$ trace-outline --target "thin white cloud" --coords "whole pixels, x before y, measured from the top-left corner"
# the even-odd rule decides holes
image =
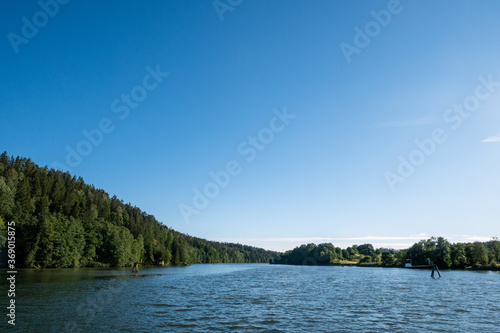
[[[489,241],[493,238],[491,237],[485,236],[469,235],[453,235],[447,238],[450,242],[476,242],[474,241],[485,242]]]
[[[356,244],[370,243],[376,248],[383,248],[406,249],[410,247],[415,243],[421,240],[429,239],[431,236],[425,233],[419,233],[408,236],[374,236],[352,237],[294,237],[272,238],[228,238],[218,239],[215,241],[224,242],[245,244],[262,247],[272,250],[281,251],[291,250],[293,248],[302,244],[313,243],[317,244],[330,242],[343,248]],[[488,236],[466,235],[452,235],[448,236],[442,236],[451,243],[465,243],[478,241],[483,242],[489,241],[493,238]]]
[[[486,143],[495,143],[500,142],[500,133],[498,134],[493,136],[481,141],[481,142]]]
[[[428,238],[429,236],[428,234],[424,233],[419,233],[417,234],[412,234],[411,236],[415,237],[419,237]]]
[[[436,118],[431,116],[426,116],[428,117],[423,117],[414,119],[397,121],[388,121],[373,125],[372,127],[378,128],[383,127],[407,127],[424,125],[434,123],[436,122]]]
[[[423,233],[417,235],[405,236],[374,236],[352,237],[343,238],[321,237],[300,237],[278,238],[231,238],[217,239],[217,241],[224,242],[240,243],[257,242],[304,242],[335,241],[382,241],[413,240],[420,240],[424,238],[428,238],[427,234]]]

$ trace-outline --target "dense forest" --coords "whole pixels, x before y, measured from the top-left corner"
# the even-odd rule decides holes
[[[346,263],[371,266],[398,267],[403,267],[409,259],[413,265],[426,265],[429,259],[440,268],[448,268],[487,267],[496,268],[500,257],[500,242],[496,237],[487,242],[459,243],[451,244],[442,237],[433,237],[414,244],[408,249],[401,250],[385,249],[376,249],[370,244],[354,245],[346,249],[342,249],[329,243],[319,244],[307,244],[286,252],[273,263],[281,264],[304,265],[328,265]]]
[[[267,262],[276,257],[277,253],[245,245],[213,242],[179,233],[158,222],[153,215],[149,215],[131,204],[126,204],[115,196],[111,197],[104,191],[86,183],[82,179],[63,172],[38,166],[29,159],[9,157],[5,151],[0,157],[0,241],[2,264],[6,263],[6,240],[7,224],[11,221],[15,222],[16,253],[16,267],[40,268],[61,267],[95,267],[128,266],[140,261],[146,265],[162,263],[166,265],[187,265],[197,263],[256,263]]]

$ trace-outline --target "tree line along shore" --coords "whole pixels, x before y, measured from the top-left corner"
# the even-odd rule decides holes
[[[498,261],[500,254],[500,241],[495,237],[486,242],[456,243],[452,244],[442,237],[433,237],[417,242],[407,249],[398,250],[383,248],[376,249],[370,244],[354,245],[345,249],[337,247],[330,243],[302,245],[284,253],[271,263],[280,264],[303,265],[339,265],[343,264],[365,266],[396,267],[404,267],[408,262],[413,266],[428,266],[429,260],[440,268],[465,269],[490,269],[495,270],[499,269]]]
[[[303,245],[284,253],[280,253],[246,245],[210,241],[177,232],[156,220],[154,216],[99,189],[68,173],[36,165],[30,158],[9,157],[5,151],[0,157],[0,267],[6,267],[7,259],[12,259],[7,250],[8,227],[14,222],[16,247],[15,256],[16,267],[35,268],[98,267],[127,267],[139,262],[143,265],[167,265],[179,266],[200,263],[269,263],[299,265],[321,265],[352,264],[368,266],[403,267],[409,258],[413,264],[425,264],[428,258],[441,268],[496,268],[500,254],[500,242],[495,238],[487,242],[460,243],[452,244],[442,237],[423,240],[404,250],[376,249],[370,244],[354,245],[343,250],[329,243]]]

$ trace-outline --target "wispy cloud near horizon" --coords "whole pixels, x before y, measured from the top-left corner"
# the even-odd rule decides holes
[[[348,247],[357,244],[370,243],[376,248],[384,248],[405,249],[410,247],[415,243],[421,240],[428,239],[432,237],[426,233],[418,233],[407,236],[373,236],[351,237],[304,237],[248,238],[228,238],[216,239],[216,241],[223,242],[246,244],[257,246],[280,251],[292,250],[286,246],[296,247],[302,244],[313,243],[317,244],[327,242],[336,243],[335,246]],[[466,235],[452,235],[443,237],[451,243],[472,242],[478,241],[485,242],[493,238],[488,236]]]
[[[371,236],[338,238],[332,237],[294,237],[272,238],[233,238],[217,239],[217,241],[226,242],[237,242],[241,243],[248,242],[307,242],[330,241],[374,241],[397,240],[420,240],[424,237],[430,237],[428,236],[418,236],[422,234],[406,236],[401,237],[397,236],[396,237],[382,236]]]
[[[449,237],[446,237],[449,241],[454,242],[474,242],[478,241],[481,242],[485,242],[489,241],[493,238],[488,236],[467,235],[466,235],[453,235]]]
[[[500,133],[498,134],[497,134],[493,136],[481,141],[483,143],[496,143],[500,142]]]

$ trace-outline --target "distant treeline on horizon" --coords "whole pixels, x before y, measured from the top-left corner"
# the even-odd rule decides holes
[[[351,263],[382,266],[387,267],[403,267],[408,263],[415,265],[427,265],[429,260],[441,268],[497,267],[500,254],[500,241],[495,237],[487,242],[457,243],[452,244],[442,237],[432,237],[426,240],[422,240],[416,243],[408,249],[398,250],[381,248],[376,250],[371,244],[354,245],[345,249],[337,247],[330,243],[302,245],[284,253],[272,263],[280,264],[303,265],[328,265],[346,263]]]

